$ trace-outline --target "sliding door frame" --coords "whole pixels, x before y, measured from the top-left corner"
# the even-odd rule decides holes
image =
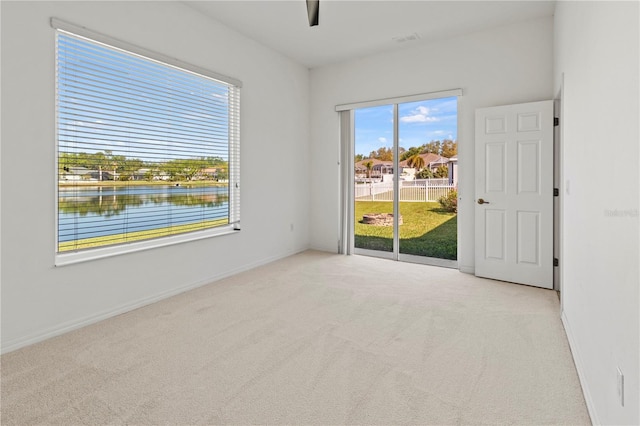
[[[355,176],[355,171],[353,167],[348,167],[354,156],[354,142],[355,138],[354,115],[354,110],[343,110],[339,112],[340,120],[340,152],[339,156],[340,178],[340,233],[338,241],[338,253],[350,255],[354,253],[354,224],[353,219],[355,215],[352,200],[354,196],[354,186],[347,183],[354,182]]]
[[[399,104],[442,98],[463,96],[462,88],[442,91],[338,105],[336,109],[340,118],[340,151],[339,155],[340,173],[340,233],[338,247],[338,252],[342,254],[357,254],[415,263],[419,263],[458,269],[458,261],[405,254],[400,253],[399,218],[399,192],[400,188],[399,169]],[[355,173],[353,165],[355,153],[355,127],[354,118],[356,109],[373,107],[392,104],[393,108],[393,174],[394,178],[393,223],[393,252],[355,248],[354,227],[355,214],[354,209],[354,187]]]

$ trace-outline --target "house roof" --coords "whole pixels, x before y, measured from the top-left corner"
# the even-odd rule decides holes
[[[439,158],[427,164],[430,166],[446,164],[450,163],[449,162],[449,158],[445,157],[439,157]]]
[[[364,159],[355,163],[356,168],[359,168],[366,169],[366,165],[364,165],[368,162],[371,162],[373,166],[380,165],[384,165],[390,167],[394,166],[392,161],[384,161],[377,159],[367,158],[369,159]]]
[[[439,160],[444,157],[442,157],[436,154],[432,153],[425,153],[423,154],[419,154],[419,156],[423,158],[425,165],[426,166]],[[407,162],[408,164],[408,159],[403,161],[402,161],[398,164],[402,167],[408,167]]]
[[[85,174],[91,173],[98,172],[98,170],[90,169],[80,166],[71,166],[70,168],[69,166],[69,171],[74,174],[80,175]]]

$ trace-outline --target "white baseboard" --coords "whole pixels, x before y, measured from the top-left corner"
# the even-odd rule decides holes
[[[561,315],[561,319],[565,330],[574,362],[577,372],[583,393],[588,412],[592,422],[592,424],[597,425],[603,424],[598,419],[594,404],[587,384],[584,369],[584,364],[581,357],[579,349],[571,330],[568,319],[563,311]]]
[[[152,296],[126,303],[117,307],[99,313],[75,320],[66,322],[46,329],[36,333],[8,341],[7,343],[2,345],[0,353],[4,354],[69,332],[101,321],[139,308],[176,295],[217,281],[228,277],[296,254],[309,249],[305,247],[300,249],[268,257],[216,275],[182,286],[156,294]]]

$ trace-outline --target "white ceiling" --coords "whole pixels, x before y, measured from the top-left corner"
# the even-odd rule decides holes
[[[544,0],[526,1],[522,0],[500,1],[430,1],[320,0],[319,26],[309,28],[305,0],[201,1],[183,1],[198,11],[273,49],[310,68],[336,63],[385,51],[407,47],[440,39],[449,38],[493,27],[545,16],[553,15],[556,2]],[[392,38],[405,36],[418,33],[419,40],[398,42]]]

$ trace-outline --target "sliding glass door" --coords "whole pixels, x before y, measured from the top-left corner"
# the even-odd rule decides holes
[[[348,194],[350,224],[349,228],[352,253],[445,266],[456,267],[457,247],[457,95],[367,106],[351,109],[352,127],[349,161],[353,168],[347,181],[350,186]]]

